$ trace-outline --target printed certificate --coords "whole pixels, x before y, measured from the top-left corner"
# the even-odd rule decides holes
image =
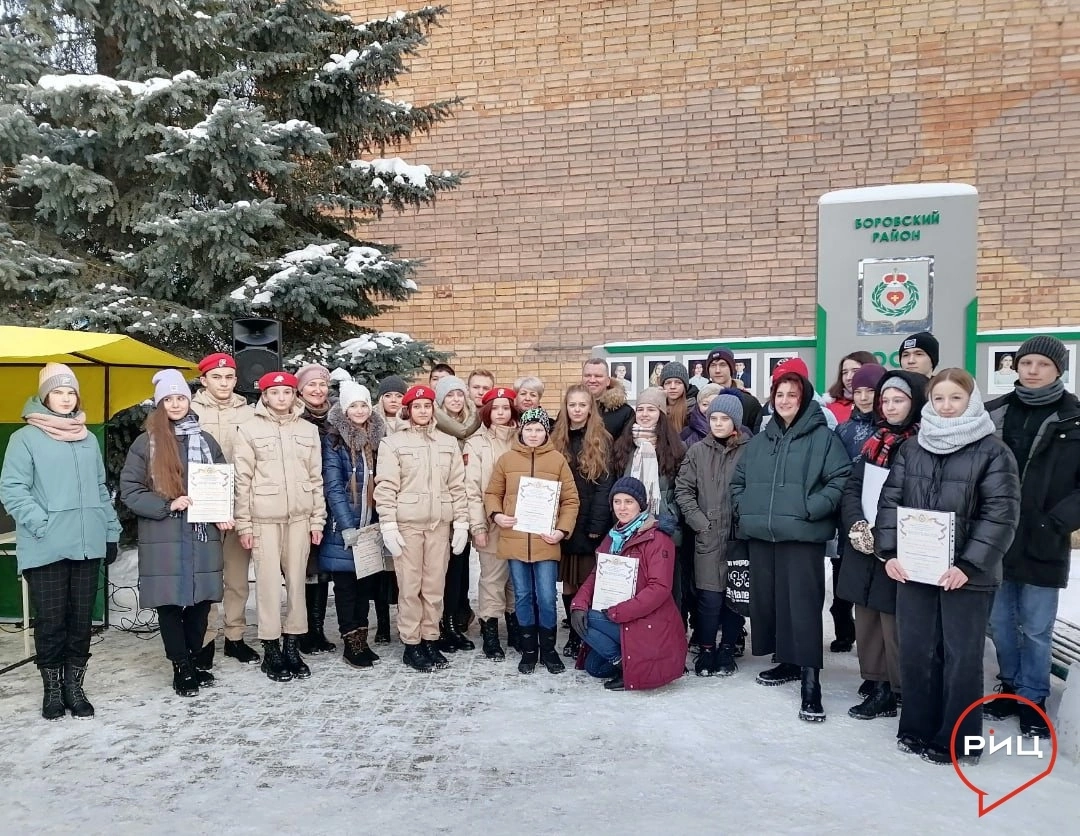
[[[937,586],[941,577],[952,567],[954,559],[955,517],[954,512],[938,512],[911,508],[897,507],[897,556],[909,579],[913,581]]]
[[[596,577],[591,608],[595,610],[602,610],[633,598],[636,594],[639,563],[638,558],[602,553],[597,553]]]
[[[557,517],[561,486],[561,482],[530,477],[521,477],[518,487],[516,508],[513,516],[518,520],[512,530],[524,533],[540,535],[553,533]]]
[[[234,497],[234,469],[232,464],[190,464],[188,475],[188,495],[193,502],[187,510],[187,522],[192,523],[212,523],[227,522],[233,519]]]

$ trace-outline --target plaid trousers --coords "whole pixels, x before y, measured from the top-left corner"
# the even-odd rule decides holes
[[[64,559],[44,566],[24,570],[23,575],[27,582],[34,611],[34,634],[37,666],[41,668],[60,667],[66,662],[83,667],[90,657],[91,630],[93,605],[98,587],[101,559],[81,560]]]

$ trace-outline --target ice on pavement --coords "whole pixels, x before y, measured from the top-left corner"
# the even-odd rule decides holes
[[[401,644],[375,647],[383,659],[370,671],[353,671],[342,662],[338,637],[330,603],[327,632],[339,644],[337,654],[306,657],[313,671],[311,679],[282,684],[222,656],[219,642],[215,671],[219,683],[193,699],[175,696],[159,636],[142,637],[112,629],[96,638],[86,688],[97,708],[97,718],[81,721],[40,719],[40,680],[31,664],[0,676],[0,763],[3,763],[3,833],[1055,833],[1080,815],[1080,767],[1059,758],[1053,774],[981,819],[976,818],[976,799],[950,767],[936,767],[895,751],[895,720],[856,721],[846,716],[860,682],[855,654],[826,654],[823,725],[797,721],[798,685],[763,688],[752,681],[767,658],[740,660],[740,671],[731,679],[700,679],[691,675],[658,692],[610,693],[583,673],[518,675],[513,650],[502,664],[487,661],[479,650],[451,656],[452,668],[429,675],[407,672],[400,662]],[[971,774],[999,795],[1027,779],[1032,758],[986,759]],[[22,658],[22,635],[0,631],[0,668]],[[133,554],[125,552],[112,571],[115,583],[131,583]],[[1054,716],[1063,686],[1056,679],[1050,704]],[[129,592],[114,595],[118,607],[132,603]],[[988,644],[987,687],[995,669]],[[113,620],[133,614],[114,609]]]

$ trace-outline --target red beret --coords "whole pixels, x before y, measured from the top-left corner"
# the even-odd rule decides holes
[[[198,369],[202,375],[213,369],[222,368],[229,368],[236,369],[236,363],[234,359],[231,355],[224,353],[214,353],[205,357],[198,363]]]
[[[482,398],[482,405],[485,405],[498,398],[504,398],[510,400],[512,404],[518,395],[512,388],[506,387],[496,387],[489,390]]]
[[[798,357],[792,357],[778,364],[772,373],[772,382],[775,383],[780,376],[789,373],[797,374],[805,378],[809,379],[809,371],[804,361]]]
[[[435,392],[429,387],[421,385],[417,385],[408,389],[402,400],[402,405],[406,406],[418,399],[427,399],[435,402]]]
[[[275,371],[264,374],[258,381],[258,387],[260,391],[264,391],[271,387],[280,386],[288,386],[294,389],[298,389],[297,378],[293,374],[283,371]]]

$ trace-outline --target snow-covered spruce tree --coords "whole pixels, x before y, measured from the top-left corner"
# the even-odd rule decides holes
[[[384,94],[446,10],[435,6],[357,25],[327,0],[0,0],[0,322],[126,333],[190,358],[230,346],[232,318],[255,315],[283,321],[286,365],[319,360],[370,380],[391,372],[406,374],[442,355],[403,334],[376,334],[358,324],[413,293],[416,262],[394,257],[392,248],[362,240],[363,223],[389,210],[419,209],[459,183],[458,175],[404,162],[386,152],[451,115],[456,99],[415,106]]]

